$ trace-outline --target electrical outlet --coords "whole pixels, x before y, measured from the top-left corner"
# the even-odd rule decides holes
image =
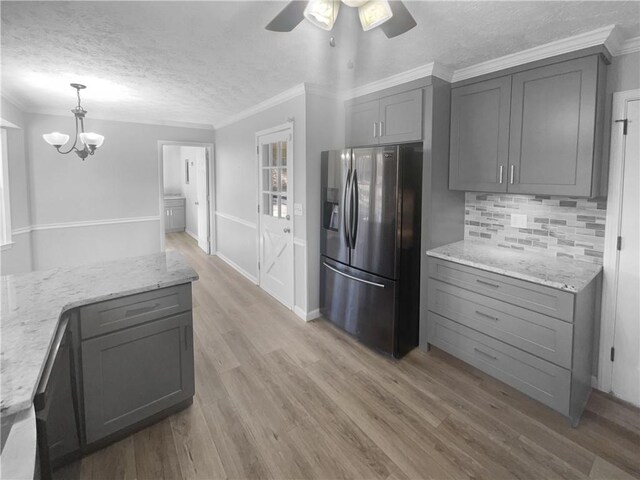
[[[527,228],[527,215],[523,214],[511,214],[511,225],[512,227],[521,228]]]

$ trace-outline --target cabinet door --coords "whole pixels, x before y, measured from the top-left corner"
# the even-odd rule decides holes
[[[379,143],[386,144],[415,141],[422,140],[422,88],[408,92],[382,98],[379,103],[379,118],[381,123],[379,126]]]
[[[598,58],[594,56],[556,64],[527,71],[513,76],[510,147],[509,151],[510,173],[509,191],[515,193],[585,196],[590,196],[593,168],[598,66]]]
[[[180,207],[173,207],[172,212],[172,228],[176,231],[184,231],[186,227],[186,211],[184,206]]]
[[[189,312],[83,341],[82,346],[82,369],[83,373],[86,438],[89,444],[125,428],[192,397],[194,393],[194,367],[191,311]]]
[[[378,145],[378,138],[379,100],[372,101],[359,104],[346,106],[346,146],[350,147]]]
[[[511,77],[507,76],[453,89],[452,94],[450,153],[449,188],[453,190],[501,192],[506,191],[506,178],[509,148],[509,123],[511,88]]]

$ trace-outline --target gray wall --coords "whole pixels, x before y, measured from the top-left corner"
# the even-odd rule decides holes
[[[74,154],[60,155],[42,139],[41,134],[53,131],[73,133],[73,116],[22,114],[26,155],[22,161],[19,150],[10,160],[10,186],[13,196],[27,191],[12,201],[13,230],[22,226],[31,226],[31,266],[20,259],[23,250],[14,248],[4,252],[2,274],[18,270],[43,269],[66,265],[75,265],[155,252],[160,250],[158,140],[194,142],[212,142],[212,130],[184,128],[91,119],[90,115],[86,118],[87,129],[105,135],[105,142],[95,155],[87,158],[84,162]]]
[[[301,94],[289,100],[224,127],[217,129],[215,134],[216,243],[217,254],[236,266],[244,274],[255,281],[258,277],[257,264],[258,260],[257,239],[257,206],[258,170],[256,150],[256,133],[285,123],[292,117],[294,121],[294,196],[293,202],[303,204],[304,216],[293,216],[294,238],[299,245],[306,243],[306,134],[305,95]],[[297,249],[295,261],[296,269],[294,276],[296,286],[295,305],[306,311],[306,272],[298,267],[307,265],[304,254]]]
[[[25,123],[24,114],[14,105],[2,97],[1,102],[1,118],[15,125],[19,128],[7,128],[7,147],[12,229],[14,233],[12,237],[13,244],[1,252],[0,261],[0,273],[4,274],[28,272],[32,269],[31,236],[29,229],[31,222],[30,217],[29,184],[28,180],[29,174],[26,158],[25,135],[24,129]]]
[[[320,177],[321,173],[320,156],[322,151],[340,149],[344,148],[345,142],[345,120],[344,103],[336,99],[312,93],[307,93],[306,101],[307,123],[307,155],[306,178],[307,214],[306,226],[307,230],[307,283],[308,299],[307,312],[315,312],[319,307],[320,246],[321,206]]]

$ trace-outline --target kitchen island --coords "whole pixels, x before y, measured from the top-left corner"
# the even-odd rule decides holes
[[[61,345],[68,345],[71,358],[71,390],[78,426],[80,450],[98,440],[109,441],[106,429],[99,430],[101,419],[94,417],[97,405],[108,393],[94,378],[99,372],[117,380],[112,387],[131,388],[129,383],[145,377],[134,368],[122,375],[126,356],[133,360],[145,349],[159,355],[157,346],[173,348],[179,338],[179,361],[183,363],[179,375],[191,388],[181,388],[180,400],[190,399],[193,394],[193,360],[191,320],[191,283],[199,277],[178,252],[166,252],[83,266],[67,267],[18,275],[3,276],[0,281],[1,309],[0,321],[1,341],[0,361],[1,387],[0,409],[3,429],[3,453],[13,440],[11,434],[13,419],[27,418],[40,391],[44,403],[51,401],[54,395],[46,395],[47,385],[42,385],[58,367],[54,357]],[[111,366],[102,364],[108,349],[118,354]],[[170,351],[162,355],[163,367],[172,369]],[[118,350],[118,345],[135,345],[135,351]],[[88,438],[86,428],[93,425],[93,433]],[[3,472],[8,459],[2,454]],[[126,417],[127,412],[119,411],[117,415]],[[125,405],[132,410],[135,402]],[[168,332],[178,332],[175,339]],[[34,463],[24,458],[23,464]],[[101,372],[97,368],[112,368]],[[155,338],[163,342],[154,344]],[[152,385],[157,389],[165,386]]]

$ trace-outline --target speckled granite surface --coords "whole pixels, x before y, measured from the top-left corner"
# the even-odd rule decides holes
[[[0,410],[2,417],[16,413],[28,408],[31,404],[58,325],[61,313],[72,308],[109,299],[189,282],[197,280],[198,275],[188,264],[180,253],[172,251],[102,263],[73,267],[68,267],[0,277],[1,308],[0,313],[0,366],[1,384]]]
[[[427,255],[515,278],[532,282],[574,293],[579,292],[593,280],[603,268],[599,265],[568,259],[557,258],[529,252],[519,251],[498,247],[487,242],[468,240],[457,242],[427,251]]]

